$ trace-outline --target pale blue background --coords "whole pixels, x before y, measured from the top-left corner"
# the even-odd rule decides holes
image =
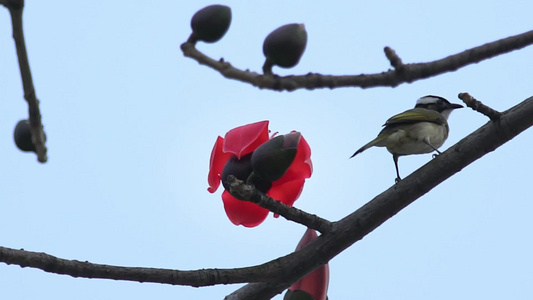
[[[466,91],[496,109],[505,110],[532,95],[533,46],[433,78],[393,88],[349,88],[313,91],[273,92],[230,80],[182,55],[179,46],[190,35],[190,17],[199,9],[214,2],[198,1],[26,1],[25,30],[31,65],[48,138],[49,163],[38,165],[35,155],[19,152],[11,139],[15,122],[27,116],[7,9],[0,8],[0,242],[2,246],[49,253],[59,257],[106,264],[180,269],[229,268],[259,264],[293,251],[305,229],[299,225],[271,217],[254,229],[233,226],[224,214],[219,193],[208,194],[206,181],[210,152],[217,136],[236,126],[268,119],[274,132],[301,131],[313,149],[314,173],[295,206],[334,221],[353,211],[393,184],[395,175],[391,155],[384,149],[373,148],[353,159],[347,157],[378,133],[382,124],[391,115],[412,107],[419,96],[436,94],[458,103],[457,94]],[[426,195],[332,261],[329,299],[531,299],[533,295],[531,161],[532,131],[527,132],[467,168]],[[305,23],[309,37],[306,51],[298,66],[290,70],[274,68],[281,75],[315,72],[338,75],[382,72],[390,67],[381,49],[392,46],[406,63],[435,60],[492,41],[533,29],[531,21],[532,2],[469,1],[220,1],[232,7],[233,19],[229,32],[218,44],[199,44],[197,48],[216,59],[223,57],[239,68],[260,71],[263,62],[262,41],[269,32],[285,23]],[[0,299],[222,299],[238,285],[197,288],[105,280],[78,279],[0,263]],[[467,108],[451,114],[451,134],[442,151],[487,122],[487,118]],[[405,177],[431,159],[431,154],[400,158],[400,172]]]

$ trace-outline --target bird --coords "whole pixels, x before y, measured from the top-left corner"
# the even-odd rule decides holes
[[[421,97],[417,101],[415,107],[393,116],[386,121],[383,128],[376,138],[363,146],[350,157],[351,158],[373,146],[384,147],[392,154],[396,170],[396,177],[395,182],[398,183],[401,179],[398,166],[398,157],[407,155],[431,153],[435,150],[438,154],[442,153],[437,149],[444,143],[448,136],[449,132],[449,126],[447,120],[451,112],[455,109],[462,108],[462,105],[451,103],[443,97],[431,95]]]

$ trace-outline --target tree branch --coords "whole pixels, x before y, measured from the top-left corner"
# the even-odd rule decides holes
[[[331,222],[313,214],[310,214],[297,208],[286,205],[279,201],[277,201],[256,189],[253,185],[248,185],[234,176],[230,175],[226,180],[226,182],[230,187],[230,193],[238,195],[238,199],[255,203],[262,207],[267,209],[274,213],[282,216],[288,220],[304,225],[309,228],[316,230],[322,233],[330,231],[332,226]]]
[[[311,90],[321,88],[358,87],[365,88],[383,86],[395,87],[403,83],[409,83],[459,69],[468,65],[528,46],[533,44],[533,30],[520,34],[502,39],[476,47],[461,52],[432,62],[422,63],[403,64],[401,60],[391,48],[385,47],[385,53],[395,70],[389,70],[385,72],[373,74],[349,75],[338,76],[310,73],[306,75],[294,76],[261,75],[255,72],[241,70],[234,67],[222,58],[218,61],[211,58],[198,51],[193,44],[186,42],[181,45],[181,49],[184,55],[193,59],[217,71],[227,78],[241,81],[257,87],[281,91],[291,91],[304,88]]]
[[[330,260],[372,231],[407,206],[439,184],[476,160],[499,147],[533,125],[533,96],[503,113],[498,121],[491,121],[463,139],[443,153],[351,214],[339,221],[333,223],[331,230],[323,234],[300,250],[258,266],[236,269],[205,269],[194,271],[181,271],[164,269],[119,267],[62,259],[46,254],[0,247],[0,261],[9,264],[16,264],[23,267],[37,268],[49,272],[77,277],[96,278],[198,286],[234,283],[252,282],[226,297],[227,300],[251,299],[268,299],[281,292],[299,279]]]
[[[476,160],[488,153],[493,151],[533,125],[533,96],[501,114],[500,121],[492,121],[481,127],[435,158],[351,214],[334,224],[332,231],[321,235],[299,251],[277,259],[276,263],[283,265],[290,265],[292,272],[288,271],[285,284],[274,285],[267,283],[248,284],[226,297],[225,300],[242,300],[247,299],[266,300],[288,288],[291,284],[328,261],[365,236],[420,197]]]
[[[45,135],[41,119],[41,115],[39,107],[39,100],[37,99],[30,68],[24,37],[22,16],[23,14],[24,1],[20,0],[4,0],[1,4],[5,5],[8,9],[11,15],[13,30],[13,36],[15,43],[24,92],[24,97],[28,104],[29,116],[29,120],[31,128],[32,137],[32,141],[35,146],[38,159],[39,162],[43,163],[47,161],[47,149],[45,145]]]
[[[73,277],[95,278],[158,283],[174,285],[186,285],[196,287],[223,284],[255,282],[265,282],[278,280],[280,279],[271,275],[279,272],[272,271],[261,265],[260,266],[232,269],[205,269],[186,271],[167,269],[115,266],[91,263],[87,261],[69,260],[56,257],[48,254],[8,248],[0,246],[0,261],[9,264],[14,264],[23,267],[28,267],[40,269],[47,272],[63,275],[69,275]]]

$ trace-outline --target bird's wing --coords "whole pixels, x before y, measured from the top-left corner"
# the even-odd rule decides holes
[[[392,126],[400,124],[412,123],[419,122],[432,122],[438,124],[446,124],[446,119],[440,113],[436,111],[423,108],[414,108],[393,116],[387,120],[384,126]]]

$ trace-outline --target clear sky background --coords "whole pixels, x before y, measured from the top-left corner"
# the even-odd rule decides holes
[[[59,257],[105,264],[193,270],[203,268],[231,268],[259,264],[293,251],[306,228],[272,216],[255,229],[234,226],[224,214],[220,193],[207,193],[207,176],[210,152],[217,136],[237,126],[270,119],[270,129],[282,133],[300,130],[311,146],[314,171],[295,206],[333,221],[343,218],[395,183],[393,158],[384,148],[372,148],[351,160],[347,159],[355,150],[376,136],[387,117],[412,107],[418,97],[433,93],[460,104],[457,94],[464,91],[496,109],[504,111],[532,95],[533,46],[443,75],[394,88],[345,88],[332,90],[273,92],[230,80],[182,55],[179,46],[190,34],[190,17],[199,9],[214,2],[200,1],[26,1],[24,24],[32,71],[48,138],[49,162],[39,165],[35,155],[19,152],[11,138],[16,121],[27,118],[8,10],[0,8],[0,246],[48,253]],[[330,262],[331,275],[329,300],[356,299],[532,299],[533,291],[531,168],[531,129],[447,180]],[[341,75],[380,72],[391,68],[383,53],[384,45],[394,48],[405,63],[432,61],[482,44],[531,30],[532,1],[469,1],[220,1],[232,8],[233,20],[227,35],[216,44],[198,43],[198,49],[216,59],[222,57],[241,69],[261,71],[263,38],[272,30],[287,23],[304,23],[308,32],[308,45],[299,65],[292,69],[273,68],[279,75],[317,73]],[[241,285],[199,288],[69,277],[0,263],[0,299],[221,299]],[[468,108],[455,111],[450,118],[450,137],[440,150],[445,150],[489,120]],[[432,159],[430,154],[400,158],[400,173],[405,177]]]

